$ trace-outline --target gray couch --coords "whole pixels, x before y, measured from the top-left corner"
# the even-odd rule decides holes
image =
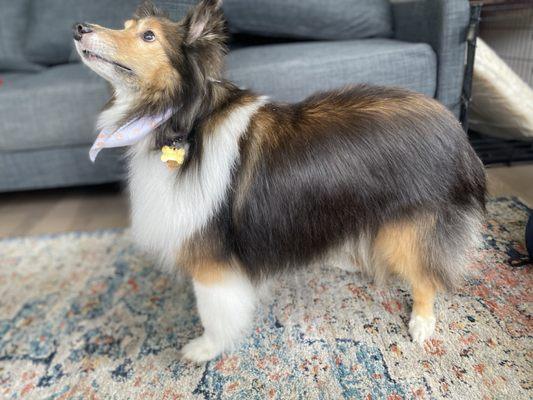
[[[279,100],[297,101],[316,91],[358,82],[405,87],[436,98],[458,115],[463,74],[466,28],[469,17],[468,0],[391,0],[305,0],[225,0],[224,7],[231,31],[236,34],[227,59],[227,76],[242,86],[249,87]],[[69,28],[74,21],[85,20],[115,27],[131,14],[138,0],[70,0],[0,0],[0,191],[8,191],[103,183],[121,180],[125,174],[120,150],[103,151],[95,165],[89,161],[88,150],[95,136],[94,125],[95,117],[109,96],[109,88],[105,82],[81,64],[72,48]],[[158,0],[158,4],[176,18],[181,17],[195,0]]]

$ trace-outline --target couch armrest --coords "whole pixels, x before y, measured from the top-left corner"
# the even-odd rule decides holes
[[[436,98],[459,116],[461,99],[461,94],[464,72],[466,42],[467,30],[470,16],[468,0],[391,0],[393,11],[395,39],[411,42],[422,42],[430,44],[436,53],[438,62]]]

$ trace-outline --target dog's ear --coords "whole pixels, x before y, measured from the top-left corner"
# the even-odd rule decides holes
[[[137,8],[134,15],[135,18],[140,19],[148,17],[163,17],[167,15],[161,10],[150,0],[143,0]]]
[[[187,33],[185,44],[190,45],[205,43],[209,41],[223,41],[225,38],[225,23],[221,8],[222,0],[201,0],[198,5],[191,10],[185,19],[185,25]]]

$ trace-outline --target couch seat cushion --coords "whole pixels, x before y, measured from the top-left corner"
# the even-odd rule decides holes
[[[436,89],[436,55],[428,44],[408,43],[387,39],[359,40],[331,42],[307,42],[269,45],[237,49],[229,54],[227,61],[227,75],[238,84],[268,95],[277,100],[290,101],[299,101],[316,91],[335,88],[354,83],[363,83],[398,86],[414,90],[433,97]]]
[[[257,34],[267,36],[337,40],[376,37],[392,37],[391,6],[389,0],[314,0],[224,0],[223,9],[232,31]]]
[[[0,74],[3,83],[0,87],[0,151],[60,147],[91,143],[95,136],[95,118],[110,96],[110,91],[106,82],[82,64],[68,64],[47,69],[38,73],[16,74]]]

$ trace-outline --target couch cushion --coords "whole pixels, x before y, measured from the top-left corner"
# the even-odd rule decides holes
[[[172,20],[177,21],[184,17],[192,6],[196,5],[200,0],[152,0],[155,5],[162,10],[165,11]]]
[[[30,5],[30,0],[0,0],[0,71],[35,71],[41,68],[27,59],[24,53],[24,43],[27,27],[28,20],[27,16]]]
[[[388,37],[392,36],[391,8],[389,0],[329,0],[325,2],[321,0],[225,0],[223,4],[224,11],[232,31],[257,34],[268,36],[342,40],[375,37]]]
[[[40,73],[17,74],[0,74],[3,83],[0,87],[0,151],[11,150],[23,150],[54,147],[61,147],[91,143],[95,136],[95,118],[110,96],[110,92],[106,82],[82,64],[68,64],[47,69]]]
[[[0,151],[0,192],[19,190],[32,190],[36,189],[82,185],[98,184],[123,180],[126,178],[125,158],[122,149],[108,149],[99,156],[96,163],[92,163],[88,156],[90,145],[82,145],[71,147],[39,149],[35,150],[4,152]]]
[[[405,87],[434,97],[436,85],[436,56],[430,46],[425,44],[408,43],[387,39],[367,39],[362,40],[331,42],[310,42],[269,45],[237,49],[229,54],[227,61],[227,75],[237,83],[241,85],[271,96],[275,99],[286,101],[298,101],[318,90],[330,89],[353,83],[364,83]]]
[[[82,21],[94,23],[111,28],[121,28],[124,21],[130,18],[140,2],[139,0],[115,0],[111,2],[107,0],[68,0],[31,0],[29,16],[29,30],[26,43],[26,51],[31,60],[37,63],[48,65],[53,65],[68,62],[72,47],[71,27],[75,22]],[[171,17],[177,19],[181,18],[196,0],[158,0],[154,2],[164,10],[168,12]]]

